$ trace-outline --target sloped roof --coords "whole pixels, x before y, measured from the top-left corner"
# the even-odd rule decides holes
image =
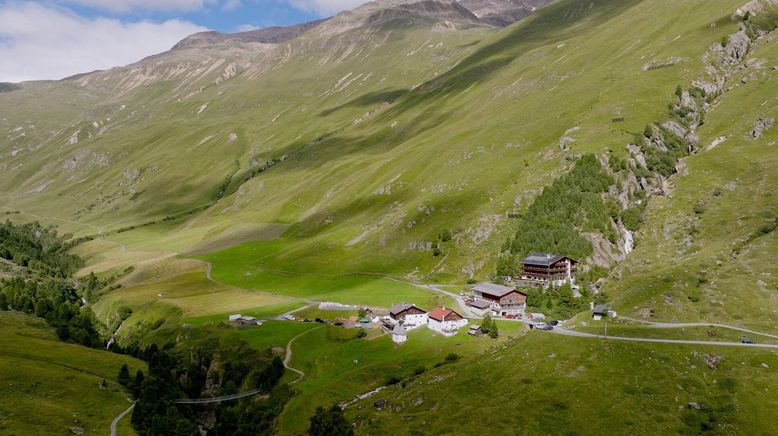
[[[594,314],[607,314],[607,306],[604,304],[599,304],[594,306],[593,311]]]
[[[475,300],[473,301],[469,301],[468,300],[467,305],[480,309],[486,309],[490,307],[491,303],[487,301],[481,300]]]
[[[460,315],[453,310],[445,308],[438,307],[434,309],[429,313],[429,318],[434,319],[441,322],[445,320],[449,316],[453,314]]]
[[[529,256],[522,260],[522,264],[534,265],[543,266],[549,266],[562,259],[567,256],[553,254],[535,253],[531,253]]]
[[[416,306],[413,304],[404,302],[398,304],[394,306],[390,309],[390,315],[395,315],[400,313],[411,308],[415,308],[424,312],[426,312]]]
[[[516,290],[515,288],[491,283],[482,283],[475,286],[474,290],[483,294],[491,295],[495,297],[500,298]]]
[[[405,328],[403,327],[401,323],[396,323],[392,331],[393,334],[396,335],[406,335],[407,333]]]

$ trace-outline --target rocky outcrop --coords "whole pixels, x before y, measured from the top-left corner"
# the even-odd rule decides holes
[[[551,2],[548,0],[460,0],[459,3],[473,13],[482,21],[497,27],[505,27],[530,15],[536,10]]]
[[[758,139],[762,137],[765,131],[771,128],[774,124],[774,118],[766,118],[760,117],[755,123],[752,130],[751,135],[752,139]]]
[[[177,50],[193,48],[200,48],[212,46],[231,41],[246,43],[254,43],[277,44],[293,39],[318,26],[326,20],[318,20],[295,25],[283,27],[271,27],[244,32],[228,34],[213,31],[196,33],[186,38],[175,45],[172,50]]]

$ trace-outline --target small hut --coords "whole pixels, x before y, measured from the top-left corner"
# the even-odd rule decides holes
[[[397,323],[394,327],[392,331],[392,340],[396,343],[401,344],[407,342],[407,334],[406,330],[401,323]]]

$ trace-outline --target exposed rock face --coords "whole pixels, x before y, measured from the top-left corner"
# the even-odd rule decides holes
[[[774,118],[764,118],[760,117],[755,123],[752,130],[751,135],[752,139],[758,139],[762,137],[764,132],[772,127],[774,123]]]
[[[213,31],[197,33],[186,38],[175,45],[172,50],[177,50],[191,48],[198,48],[216,45],[228,41],[236,41],[246,43],[255,43],[278,44],[293,39],[314,28],[327,20],[319,20],[286,27],[271,27],[244,32],[228,34]]]
[[[550,0],[459,0],[460,4],[469,10],[481,20],[491,25],[499,27],[505,27],[530,15],[537,9],[544,6],[550,2]]]
[[[778,0],[753,0],[738,9],[735,14],[736,17],[743,17],[747,12],[752,16],[759,16],[768,12],[770,8],[778,7]]]
[[[751,41],[746,32],[742,30],[729,36],[726,47],[724,47],[724,55],[725,53],[724,62],[731,64],[739,63],[744,58],[751,46]]]
[[[458,3],[452,3],[436,0],[427,0],[414,3],[404,4],[393,7],[380,10],[370,15],[364,24],[374,25],[398,19],[411,18],[415,16],[455,22],[471,21],[476,24],[479,20],[472,12]]]

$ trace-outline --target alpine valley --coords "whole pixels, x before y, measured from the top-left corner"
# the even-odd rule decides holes
[[[57,80],[0,84],[0,434],[222,435],[477,434],[578,435],[775,434],[778,387],[778,62],[778,0],[377,0],[320,21],[234,33],[205,32],[191,35],[167,51],[128,65]]]

